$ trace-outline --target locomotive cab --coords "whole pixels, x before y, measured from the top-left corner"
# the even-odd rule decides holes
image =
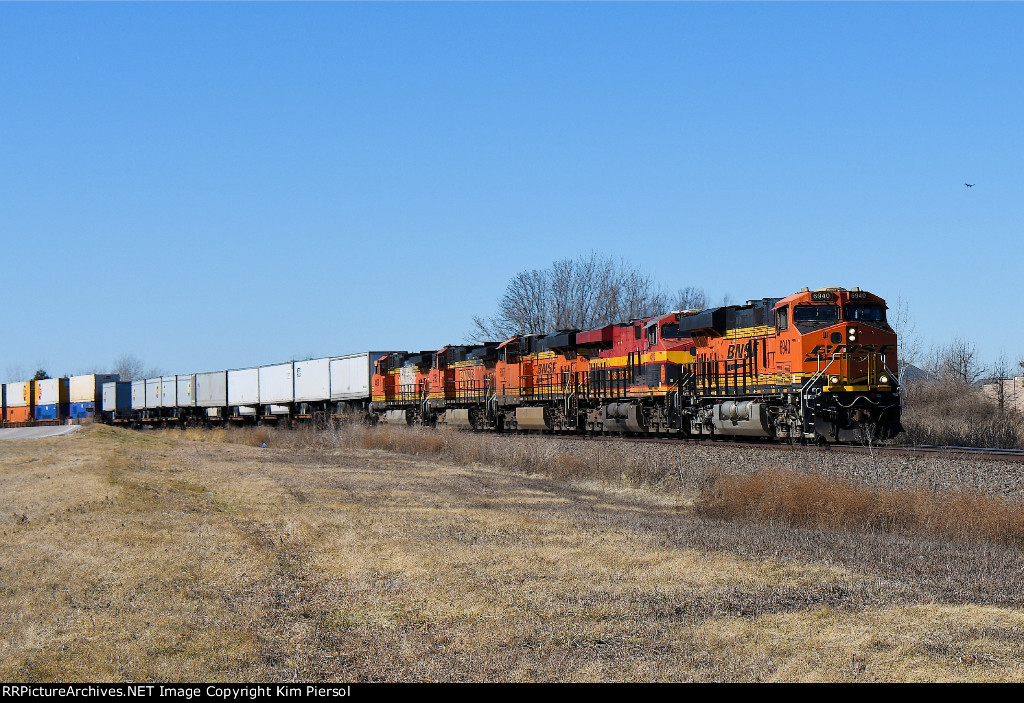
[[[897,381],[896,334],[886,320],[884,300],[860,289],[827,288],[813,291],[806,290],[778,301],[775,306],[776,342],[773,362],[776,374],[791,375],[791,386],[798,390],[800,427],[792,430],[830,441],[855,441],[867,438],[886,439],[902,431],[899,421],[899,390]]]
[[[826,288],[813,291],[806,289],[782,299],[767,298],[705,311],[680,320],[680,328],[689,329],[696,344],[697,355],[693,378],[694,407],[691,413],[691,433],[822,441],[859,441],[889,438],[901,432],[899,387],[897,382],[896,335],[885,319],[885,301],[860,289]]]

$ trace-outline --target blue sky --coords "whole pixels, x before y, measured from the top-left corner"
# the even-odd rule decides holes
[[[302,4],[0,4],[0,205],[4,295],[0,377],[42,366],[55,375],[103,367],[124,351],[172,374],[374,349],[432,348],[466,339],[473,315],[490,315],[510,276],[591,250],[624,257],[672,290],[687,284],[705,288],[715,300],[784,296],[804,286],[858,286],[907,304],[925,343],[971,338],[986,359],[1024,355],[1024,326],[1016,307],[1024,207],[1024,51],[1019,47],[1024,5],[940,3]]]

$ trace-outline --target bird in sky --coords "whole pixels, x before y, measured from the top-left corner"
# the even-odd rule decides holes
[[[974,186],[976,184],[972,183],[966,183],[965,181],[964,185],[969,188]]]

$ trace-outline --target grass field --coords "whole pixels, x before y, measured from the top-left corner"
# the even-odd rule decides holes
[[[1024,556],[1014,539],[929,533],[906,525],[799,524],[779,513],[708,510],[716,454],[688,446],[673,447],[660,477],[590,476],[563,459],[560,470],[540,473],[537,456],[519,458],[529,473],[498,466],[475,444],[456,459],[436,455],[438,439],[427,439],[420,457],[367,447],[386,437],[326,441],[299,432],[260,450],[255,434],[141,433],[94,426],[71,438],[3,442],[0,449],[0,680],[528,680],[928,680],[1024,680]],[[702,472],[688,483],[699,454]]]

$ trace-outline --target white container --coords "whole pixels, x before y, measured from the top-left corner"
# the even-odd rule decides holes
[[[144,380],[131,381],[131,408],[134,410],[141,410],[146,408],[146,396],[147,382]]]
[[[346,400],[369,399],[371,392],[371,382],[373,363],[386,352],[367,352],[330,359],[331,400]]]
[[[264,405],[282,405],[294,402],[294,373],[293,362],[259,367],[258,376],[259,404]]]
[[[60,403],[59,392],[59,384],[62,379],[54,378],[36,381],[37,391],[36,405],[55,405]]]
[[[330,369],[330,358],[317,359],[294,362],[294,402],[310,402],[327,401],[331,399]]]
[[[101,399],[100,410],[104,412],[113,412],[117,410],[117,404],[116,381],[103,384],[101,391]]]
[[[259,404],[259,367],[231,370],[227,371],[228,405],[241,407],[250,406],[255,406]]]
[[[177,403],[177,377],[173,375],[171,376],[165,376],[161,377],[161,383],[160,406],[165,408],[176,407]]]
[[[127,382],[113,381],[102,384],[101,392],[101,411],[107,413],[123,412],[131,408],[130,388],[131,384]]]
[[[4,389],[4,397],[5,407],[11,408],[18,407],[27,407],[29,404],[29,398],[27,394],[27,390],[28,382],[6,383]]]
[[[200,407],[215,408],[226,407],[228,403],[227,390],[227,371],[219,371],[215,372],[195,373],[195,395],[196,405]]]
[[[145,405],[146,409],[156,409],[161,407],[160,400],[162,379],[159,377],[146,379]]]
[[[177,375],[176,388],[176,403],[177,407],[193,407],[196,405],[195,396],[195,382],[196,374],[187,374],[183,375]]]
[[[89,374],[69,377],[69,403],[98,403],[101,399],[103,387],[106,383],[120,381],[120,374]]]

